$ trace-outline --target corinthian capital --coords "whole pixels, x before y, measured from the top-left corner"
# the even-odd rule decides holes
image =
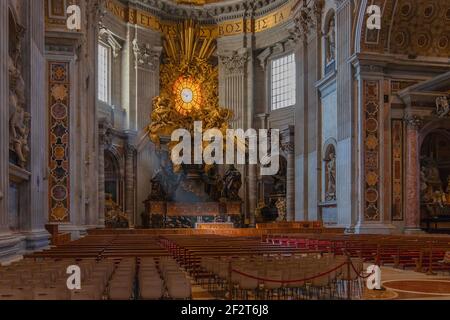
[[[415,115],[406,115],[404,119],[409,129],[410,128],[415,130],[419,130],[423,125],[423,119]]]
[[[294,17],[294,26],[289,31],[291,38],[295,41],[304,40],[308,40],[308,35],[313,28],[317,26],[317,11],[319,10],[319,6],[314,3],[313,7],[308,7],[305,1],[303,4],[297,11]]]
[[[148,44],[139,44],[136,38],[132,41],[133,46],[133,50],[135,57],[135,67],[147,68],[151,70],[151,71],[155,71],[159,64],[160,56],[162,51],[162,47],[152,47]]]
[[[229,55],[219,55],[220,60],[222,64],[225,68],[226,73],[233,74],[238,73],[242,73],[245,71],[246,63],[247,62],[249,57],[248,53],[246,49],[242,49],[244,50],[234,51]]]
[[[315,0],[313,6],[313,11],[315,19],[315,25],[320,29],[322,19],[322,15],[324,4],[324,0]]]
[[[105,6],[106,8],[106,0],[89,0],[88,2],[87,0],[88,17],[90,17],[90,25],[95,26],[93,25],[97,25],[100,23],[104,16],[106,11]]]

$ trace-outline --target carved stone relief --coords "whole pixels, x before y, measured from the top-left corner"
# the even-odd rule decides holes
[[[25,33],[25,29],[13,21],[10,15],[9,56],[8,70],[9,74],[9,114],[10,150],[15,156],[14,162],[22,168],[26,167],[29,155],[29,150],[28,141],[30,130],[30,125],[31,115],[26,111],[25,84],[22,74],[22,53],[21,42]]]
[[[155,71],[159,64],[160,56],[162,51],[162,47],[152,47],[148,44],[139,44],[137,39],[135,38],[132,43],[133,45],[133,50],[135,57],[135,67],[147,68],[151,70],[151,71]]]

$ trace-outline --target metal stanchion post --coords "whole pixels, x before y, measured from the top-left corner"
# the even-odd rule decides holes
[[[433,243],[434,242],[430,241],[430,248],[429,261],[429,265],[427,273],[427,275],[435,275],[437,274],[433,272]]]
[[[347,299],[350,300],[351,300],[351,274],[350,270],[351,266],[351,259],[349,255],[347,255]]]
[[[229,290],[229,299],[232,300],[233,300],[233,284],[231,278],[232,280],[232,267],[231,258],[228,263],[228,272]]]

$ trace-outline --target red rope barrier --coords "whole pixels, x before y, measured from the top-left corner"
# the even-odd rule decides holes
[[[360,275],[359,271],[356,268],[351,260],[350,259],[350,264],[352,268],[357,275],[359,277],[363,279],[367,279],[368,278],[376,272],[371,272],[373,273],[366,275],[368,276],[364,276]]]
[[[310,277],[302,279],[296,280],[280,280],[268,279],[252,276],[254,275],[247,274],[238,270],[234,269],[231,270],[231,271],[241,275],[255,280],[267,282],[280,283],[284,284],[287,283],[291,283],[302,282],[315,279],[324,276],[333,272],[337,270],[347,264],[347,262],[345,262],[326,272]]]

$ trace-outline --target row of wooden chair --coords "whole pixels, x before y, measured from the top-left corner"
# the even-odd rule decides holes
[[[104,260],[99,262],[91,259],[78,261],[71,259],[58,260],[48,259],[37,261],[30,259],[25,259],[17,263],[14,263],[8,266],[0,268],[0,300],[6,299],[15,300],[96,300],[103,299],[110,277],[113,272],[115,267],[113,262]],[[81,289],[69,289],[67,282],[68,277],[67,268],[73,265],[80,267],[81,285]]]
[[[320,255],[314,254],[305,254],[300,256],[278,257],[263,257],[217,258],[206,257],[202,259],[201,268],[211,275],[207,282],[208,290],[214,292],[216,287],[233,292],[234,297],[247,299],[251,297],[269,299],[273,298],[294,299],[347,299],[349,295],[347,291],[350,285],[354,288],[350,294],[352,299],[361,298],[363,290],[362,286],[364,269],[362,260],[356,258],[351,261],[353,267],[347,265],[347,256],[335,256],[331,254]],[[206,282],[200,282],[203,286]]]
[[[132,258],[127,258],[120,261],[113,274],[109,284],[108,296],[110,300],[129,300],[134,298],[136,270],[136,259]]]
[[[262,237],[262,242],[266,243],[275,244],[285,247],[294,247],[307,250],[314,250],[329,251],[334,253],[338,253],[343,251],[352,256],[361,258],[366,261],[380,265],[391,265],[396,268],[401,268],[405,269],[409,268],[419,272],[427,272],[431,274],[435,271],[450,271],[450,264],[444,262],[445,253],[450,250],[450,237],[394,235],[346,235],[306,234],[281,234],[277,235],[267,235]]]
[[[192,294],[192,290],[190,281],[186,274],[184,273],[173,258],[165,257],[160,259],[160,267],[161,273],[167,288],[168,296],[173,299],[187,299],[191,298]]]
[[[59,259],[68,258],[74,258],[81,259],[90,258],[94,259],[115,258],[121,259],[127,257],[133,258],[140,257],[158,257],[168,255],[168,251],[161,247],[157,236],[150,235],[122,234],[105,234],[103,235],[90,235],[69,243],[51,248],[40,252],[36,252],[26,256],[32,258],[55,258]]]

